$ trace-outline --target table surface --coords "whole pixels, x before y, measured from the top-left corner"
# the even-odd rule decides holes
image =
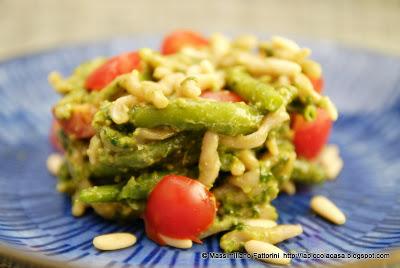
[[[160,33],[179,28],[189,28],[211,32],[215,31],[228,32],[265,32],[273,34],[302,36],[301,37],[332,40],[356,47],[364,47],[381,51],[388,54],[400,55],[400,0],[394,0],[273,0],[206,0],[190,1],[170,0],[160,1],[148,0],[144,1],[126,0],[73,0],[65,1],[43,0],[0,0],[0,60],[61,45],[143,33]]]

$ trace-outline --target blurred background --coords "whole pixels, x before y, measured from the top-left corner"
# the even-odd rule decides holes
[[[208,32],[242,32],[267,33],[337,41],[351,46],[368,48],[390,54],[400,55],[400,0],[204,0],[190,1],[168,0],[145,0],[139,1],[129,0],[0,0],[0,60],[53,47],[76,43],[128,35],[161,33],[177,28],[188,28]]]

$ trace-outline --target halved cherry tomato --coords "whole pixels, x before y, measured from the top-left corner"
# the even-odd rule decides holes
[[[322,77],[316,79],[310,78],[309,78],[316,92],[321,93],[323,91],[324,85],[324,81]]]
[[[114,57],[110,59],[90,74],[86,81],[85,86],[89,90],[100,90],[106,86],[118,76],[129,72],[133,70],[138,68],[140,63],[140,58],[137,52],[131,52],[129,53],[125,53]]]
[[[53,148],[62,153],[64,152],[64,149],[60,140],[59,139],[58,134],[61,129],[61,127],[57,120],[53,119],[50,130],[49,136],[49,140]]]
[[[293,140],[297,154],[306,158],[311,159],[315,158],[320,152],[324,146],[326,144],[330,134],[332,126],[332,121],[326,111],[322,109],[317,109],[317,117],[313,122],[308,122],[300,115],[295,115],[293,120],[294,140]]]
[[[75,106],[72,111],[70,118],[61,120],[57,120],[63,130],[67,133],[76,137],[77,138],[88,138],[92,137],[95,133],[95,131],[91,125],[93,117],[97,110],[93,105],[87,104],[81,104]]]
[[[159,236],[159,234],[178,239],[190,239],[198,242],[198,236],[210,226],[214,220],[216,212],[216,204],[215,199],[212,193],[208,191],[204,185],[197,181],[184,176],[172,175],[168,175],[163,177],[150,194],[148,199],[144,217],[147,234],[151,239],[160,244],[165,244]]]
[[[179,30],[173,32],[165,37],[162,43],[161,48],[161,53],[165,55],[172,54],[177,52],[186,46],[199,47],[208,45],[208,40],[202,36],[198,33],[186,30]]]
[[[201,94],[201,97],[204,98],[211,99],[224,102],[239,102],[243,101],[240,96],[233,92],[227,90],[224,90],[215,92],[211,91],[206,91]]]

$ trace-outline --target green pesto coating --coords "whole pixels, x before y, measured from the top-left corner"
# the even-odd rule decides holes
[[[291,179],[295,182],[306,184],[310,184],[321,183],[327,179],[324,169],[317,163],[312,162],[302,159],[296,159],[294,163],[293,171],[291,177]]]
[[[90,167],[94,176],[114,176],[117,174],[123,174],[132,171],[149,167],[162,161],[173,153],[177,153],[185,148],[191,146],[194,140],[191,136],[184,133],[182,133],[165,140],[138,145],[137,150],[117,152],[110,150],[101,145],[97,148],[92,148],[96,153],[96,160]]]
[[[220,169],[223,171],[228,172],[230,171],[232,166],[235,161],[235,160],[239,160],[234,154],[226,152],[219,152],[219,159],[221,164]]]
[[[235,68],[228,71],[226,78],[228,87],[233,91],[239,95],[245,100],[251,103],[255,106],[262,111],[276,111],[284,102],[283,98],[273,87],[254,78],[244,71],[238,68]]]
[[[175,99],[170,101],[169,105],[163,109],[158,109],[150,105],[136,106],[129,112],[130,122],[137,127],[152,128],[162,126],[169,126],[179,130],[209,130],[221,134],[235,136],[241,134],[248,134],[257,130],[259,126],[262,116],[256,109],[243,103],[218,102],[206,100]]]
[[[117,130],[107,126],[104,126],[98,129],[99,136],[104,146],[108,148],[113,151],[130,151],[137,150],[138,148],[138,143],[132,132],[130,133],[123,133]]]
[[[213,189],[213,192],[218,202],[221,204],[218,210],[218,215],[225,217],[226,216],[232,216],[244,218],[254,217],[258,217],[261,209],[265,211],[265,205],[269,204],[269,202],[276,198],[279,191],[278,184],[276,180],[271,179],[266,181],[261,181],[249,191],[245,193],[242,189],[236,186],[226,183]],[[275,211],[273,208],[269,210],[270,218],[275,218]]]
[[[81,140],[72,139],[62,133],[61,133],[60,137],[62,137],[61,141],[62,141],[64,148],[67,148],[65,155],[68,168],[68,172],[73,180],[78,181],[82,181],[88,179],[90,175],[89,164],[87,161],[87,144],[85,141]]]

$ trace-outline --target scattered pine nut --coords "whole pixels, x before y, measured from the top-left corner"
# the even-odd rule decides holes
[[[267,230],[270,234],[270,241],[267,241],[272,244],[276,244],[288,239],[295,237],[302,234],[303,233],[303,229],[301,225],[299,224],[282,224],[271,228]]]
[[[135,244],[137,240],[137,239],[133,234],[127,233],[111,233],[109,234],[99,235],[93,239],[93,244],[97,249],[102,250],[117,250],[129,247]]]
[[[179,239],[173,238],[163,235],[159,234],[160,238],[168,245],[176,248],[180,248],[184,249],[191,248],[193,243],[192,244],[192,240],[188,239]]]
[[[290,258],[285,258],[284,256],[285,252],[273,245],[265,242],[254,240],[250,240],[245,243],[244,246],[246,250],[249,254],[251,254],[256,258],[268,263],[285,265],[290,264],[291,260]]]
[[[345,223],[346,219],[345,215],[343,213],[334,203],[324,196],[319,195],[313,197],[310,202],[311,209],[317,213],[317,214],[326,219],[336,224],[340,225]]]
[[[47,159],[46,165],[47,164],[48,171],[53,175],[57,175],[58,172],[64,160],[63,156],[62,155],[57,153],[53,153],[52,155],[51,153]]]
[[[274,227],[278,224],[275,221],[266,219],[248,219],[243,221],[243,223],[246,225],[254,227],[258,227],[269,228]]]

